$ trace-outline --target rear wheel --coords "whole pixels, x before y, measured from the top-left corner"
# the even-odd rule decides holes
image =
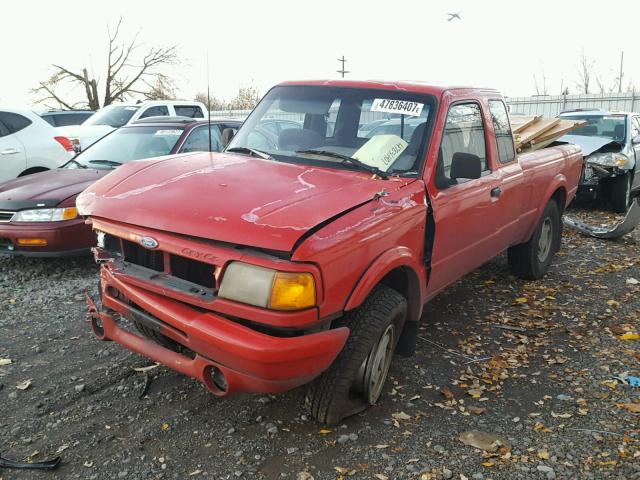
[[[346,314],[346,324],[350,329],[350,334],[343,349],[329,369],[309,385],[307,399],[310,403],[312,415],[321,423],[334,424],[351,415],[355,414],[376,403],[381,396],[398,339],[406,317],[407,303],[403,296],[391,288],[384,285],[378,285],[362,305],[354,311]]]
[[[508,253],[508,259],[511,270],[516,276],[530,280],[539,279],[547,273],[553,257],[560,247],[562,233],[559,207],[555,201],[551,200],[546,206],[539,223],[533,235],[529,241],[509,248]]]
[[[613,179],[610,189],[610,199],[613,212],[622,213],[626,212],[630,204],[631,198],[631,176],[628,172]]]

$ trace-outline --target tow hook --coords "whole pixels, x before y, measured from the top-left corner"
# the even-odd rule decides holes
[[[101,314],[95,302],[89,294],[85,294],[85,299],[88,306],[87,314],[85,320],[91,327],[97,337],[102,340],[108,340],[105,336],[104,326]]]

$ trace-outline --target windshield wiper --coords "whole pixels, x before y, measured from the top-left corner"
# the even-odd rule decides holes
[[[74,159],[70,159],[69,161],[64,164],[61,168],[64,168],[71,163],[75,164],[78,168],[82,168],[86,169],[88,167]]]
[[[231,147],[233,148],[226,149],[225,152],[230,152],[245,153],[264,159],[271,160],[275,159],[269,154],[260,150],[252,148],[246,147]]]
[[[122,162],[120,162],[109,160],[105,160],[99,159],[97,160],[91,160],[87,163],[92,163],[103,164],[116,167],[122,165]]]
[[[308,150],[299,150],[294,152],[297,154],[315,154],[340,159],[344,162],[350,163],[355,165],[359,167],[363,170],[367,171],[380,177],[385,180],[389,177],[388,173],[382,170],[377,167],[367,164],[355,158],[345,155],[330,151],[324,150],[315,150],[312,149]]]

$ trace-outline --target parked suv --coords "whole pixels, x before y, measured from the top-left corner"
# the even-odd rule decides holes
[[[625,212],[630,204],[632,194],[640,190],[640,176],[636,175],[636,165],[640,157],[640,113],[626,112],[608,112],[598,110],[574,111],[561,113],[559,118],[586,121],[586,125],[576,129],[570,134],[559,139],[582,147],[585,163],[579,187],[579,193],[602,198],[609,201],[614,212]]]
[[[49,123],[52,127],[58,127],[80,125],[93,115],[96,111],[88,110],[51,110],[40,113],[40,116]]]
[[[183,101],[149,101],[136,104],[132,103],[124,103],[112,104],[101,109],[80,126],[58,127],[58,132],[71,140],[75,150],[78,152],[87,147],[114,129],[145,118],[161,116],[175,116],[202,119],[207,116],[206,108],[203,103]]]

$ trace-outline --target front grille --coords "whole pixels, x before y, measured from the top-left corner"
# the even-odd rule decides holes
[[[107,251],[118,253],[126,262],[160,272],[167,272],[170,276],[210,289],[215,289],[214,265],[173,254],[169,254],[159,250],[150,250],[134,242],[106,234],[104,240],[104,246]]]
[[[170,270],[172,275],[181,279],[209,288],[215,288],[214,265],[201,262],[176,255],[170,255]]]
[[[125,261],[141,266],[160,272],[164,271],[164,255],[162,251],[147,249],[133,242],[123,239],[122,242],[123,251],[122,251]]]
[[[0,211],[0,222],[4,222],[5,223],[10,221],[13,216],[14,216],[15,212],[11,211]]]

